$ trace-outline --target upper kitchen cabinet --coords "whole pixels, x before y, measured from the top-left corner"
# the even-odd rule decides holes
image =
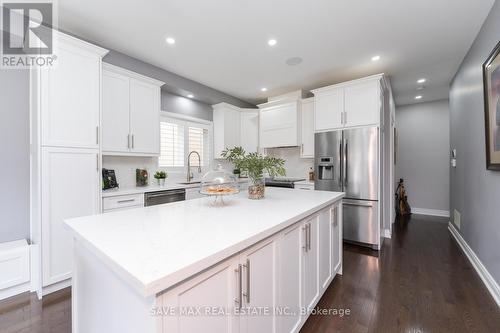
[[[345,127],[351,127],[369,125],[378,125],[379,123],[381,106],[380,91],[380,80],[376,79],[377,80],[369,80],[365,82],[361,82],[346,86],[344,90],[344,123]]]
[[[213,105],[214,151],[214,158],[221,158],[221,152],[227,148],[232,148],[240,145],[240,109],[232,105],[225,103],[221,103]]]
[[[101,58],[108,51],[96,46],[59,33],[55,33],[58,40],[56,52],[57,56],[57,62],[54,66],[36,71],[37,91],[32,91],[33,95],[39,96],[37,103],[40,109],[41,135],[41,146],[84,148],[99,148],[100,105],[101,91]]]
[[[247,152],[256,152],[258,149],[258,134],[259,114],[257,109],[240,108],[226,103],[220,103],[213,106],[214,146],[214,158],[221,158],[221,154],[224,149],[240,146]]]
[[[154,156],[159,155],[159,142],[160,92],[160,88],[164,83],[160,81],[132,72],[116,66],[103,63],[103,94],[102,103],[103,107],[102,120],[102,146],[103,154],[112,155],[137,156]]]
[[[240,144],[246,152],[257,152],[259,143],[258,133],[259,129],[259,111],[256,109],[241,109],[240,118]]]
[[[300,120],[301,134],[301,147],[300,158],[314,158],[314,100],[315,99],[311,98],[301,100]]]
[[[357,80],[342,83],[331,86],[320,88],[312,91],[315,96],[315,108],[314,112],[315,116],[314,126],[315,132],[325,131],[352,127],[367,126],[373,125],[376,126],[380,125],[381,105],[381,87],[384,77],[380,74]]]
[[[344,89],[341,87],[328,87],[315,90],[313,90],[314,96],[314,131],[320,131],[329,130],[343,127],[344,103]]]
[[[298,100],[278,100],[259,105],[260,111],[259,138],[260,144],[260,148],[288,147],[295,146],[299,146],[299,137],[298,132],[300,101]]]

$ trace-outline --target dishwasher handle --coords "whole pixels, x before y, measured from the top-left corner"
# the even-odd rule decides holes
[[[167,191],[163,191],[146,193],[146,198],[152,198],[159,197],[168,196],[172,195],[185,194],[185,190],[165,190]]]

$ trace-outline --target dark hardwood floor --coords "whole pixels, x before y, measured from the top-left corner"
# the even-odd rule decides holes
[[[380,253],[350,245],[344,245],[344,276],[337,276],[319,303],[317,308],[350,310],[350,315],[312,315],[300,332],[304,333],[341,332],[403,332],[407,333],[432,332],[500,332],[500,311],[477,275],[447,230],[447,219],[413,215],[409,220],[396,221],[392,240],[386,240]],[[46,296],[41,302],[33,295],[25,294],[0,302],[0,333],[71,333],[71,294],[69,288]]]
[[[407,333],[448,332],[500,332],[500,310],[475,271],[447,229],[447,219],[416,215],[412,215],[409,219],[395,221],[392,240],[385,240],[380,256],[376,252],[349,245],[344,245],[344,259],[343,276],[335,279],[318,304],[319,308],[337,308],[350,309],[350,316],[311,316],[302,329],[301,333],[344,332],[403,332]]]

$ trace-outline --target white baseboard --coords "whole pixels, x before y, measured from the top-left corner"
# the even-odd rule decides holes
[[[445,210],[428,209],[422,208],[412,208],[412,212],[413,214],[424,215],[434,216],[445,217],[450,217],[450,212]]]
[[[381,230],[382,234],[382,237],[386,238],[391,239],[391,230],[389,229],[383,229]]]
[[[66,280],[65,280],[55,283],[51,285],[46,286],[42,288],[42,296],[45,296],[49,294],[60,290],[71,286],[71,278]]]
[[[488,271],[474,252],[456,229],[450,221],[447,227],[463,251],[478,274],[499,307],[500,307],[500,288],[498,284]]]
[[[0,290],[0,300],[1,300],[14,296],[27,292],[29,292],[31,286],[29,282],[18,285],[8,288]]]

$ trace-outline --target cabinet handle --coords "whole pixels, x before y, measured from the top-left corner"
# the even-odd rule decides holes
[[[99,172],[99,154],[96,154],[96,171]]]
[[[238,283],[237,292],[238,294],[236,300],[235,298],[235,302],[238,306],[236,307],[239,309],[243,308],[242,307],[242,266],[243,265],[239,264],[237,269],[235,269],[235,273],[237,274],[237,285]]]
[[[96,144],[99,145],[99,126],[96,126]]]
[[[307,242],[308,244],[308,238],[307,231],[308,229],[307,224],[302,228],[304,232],[304,244],[303,248],[306,253],[308,251],[308,247]]]
[[[250,303],[250,260],[247,258],[246,262],[247,263],[242,266],[246,268],[246,293],[243,293],[243,296],[247,297],[246,298],[247,303]]]
[[[136,200],[134,199],[128,199],[124,200],[120,200],[116,202],[118,203],[123,203],[132,202]]]
[[[130,134],[127,134],[127,148],[130,149]]]
[[[304,145],[302,142],[301,147],[301,152],[303,155],[304,149]]]
[[[311,250],[311,223],[309,223],[308,226],[308,250]]]
[[[131,146],[132,144],[132,149],[136,148],[135,147],[134,136],[134,134],[131,135],[132,141]]]
[[[347,122],[347,112],[344,112],[344,126]]]

